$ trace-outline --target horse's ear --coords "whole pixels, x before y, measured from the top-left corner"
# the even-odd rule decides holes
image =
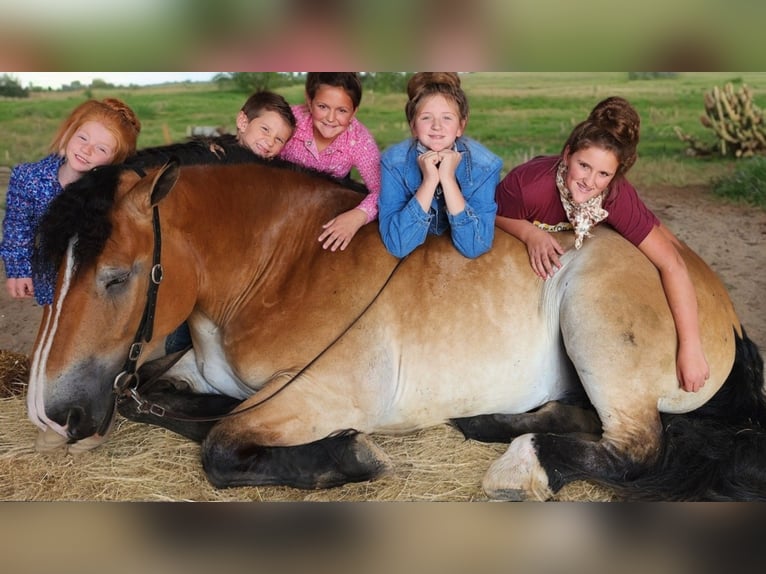
[[[179,160],[173,157],[161,168],[155,177],[151,198],[151,205],[156,205],[168,194],[175,185],[180,174]]]

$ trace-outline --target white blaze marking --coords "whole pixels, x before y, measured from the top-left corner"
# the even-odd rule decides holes
[[[73,254],[74,246],[78,240],[75,235],[69,242],[66,254],[66,263],[63,283],[59,295],[47,316],[46,323],[39,342],[34,354],[30,372],[27,400],[28,414],[30,421],[43,430],[50,428],[62,436],[66,436],[66,428],[47,418],[45,413],[44,394],[46,382],[45,369],[55,335],[57,330],[62,307],[69,289],[76,268]]]

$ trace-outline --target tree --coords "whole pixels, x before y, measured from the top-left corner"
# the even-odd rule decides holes
[[[294,83],[295,80],[292,73],[266,72],[232,72],[230,73],[218,74],[213,80],[219,83],[225,83],[232,82],[237,89],[249,93],[262,90],[267,90],[276,88]]]
[[[0,96],[18,98],[25,98],[29,97],[29,90],[22,87],[18,80],[8,74],[4,74],[0,79]]]
[[[366,89],[383,93],[398,93],[405,92],[407,83],[412,75],[412,73],[394,72],[368,72],[362,74],[362,81]]]

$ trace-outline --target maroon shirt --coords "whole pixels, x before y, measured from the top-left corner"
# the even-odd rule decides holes
[[[556,186],[556,168],[561,156],[538,156],[510,171],[496,188],[497,215],[510,218],[527,220],[547,230],[571,229]],[[602,206],[610,214],[604,221],[637,247],[644,240],[654,226],[659,225],[659,220],[640,199],[634,187],[623,177],[610,183],[610,190]]]

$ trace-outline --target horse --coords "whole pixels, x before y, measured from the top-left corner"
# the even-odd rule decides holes
[[[710,378],[698,393],[683,392],[676,377],[676,329],[656,270],[642,253],[605,225],[598,227],[580,250],[573,250],[572,233],[561,233],[563,268],[545,282],[531,271],[523,243],[498,229],[491,251],[474,260],[462,257],[446,236],[434,236],[401,260],[387,252],[374,225],[363,226],[345,251],[325,251],[317,239],[324,221],[359,204],[359,193],[344,183],[297,168],[265,162],[187,165],[173,157],[158,166],[125,165],[100,167],[71,185],[54,201],[41,227],[40,249],[59,270],[53,305],[45,309],[32,353],[27,402],[30,421],[39,427],[37,449],[88,450],[104,442],[117,415],[165,427],[201,443],[201,465],[213,487],[275,485],[314,490],[381,478],[393,469],[389,458],[369,435],[398,434],[447,423],[470,439],[511,444],[487,470],[481,485],[488,498],[502,500],[548,500],[568,482],[584,479],[610,487],[624,500],[766,500],[761,458],[766,418],[761,354],[746,333],[721,280],[686,244],[677,244],[696,287],[703,344],[710,367]],[[184,320],[191,327],[193,350],[160,359],[162,339]]]

